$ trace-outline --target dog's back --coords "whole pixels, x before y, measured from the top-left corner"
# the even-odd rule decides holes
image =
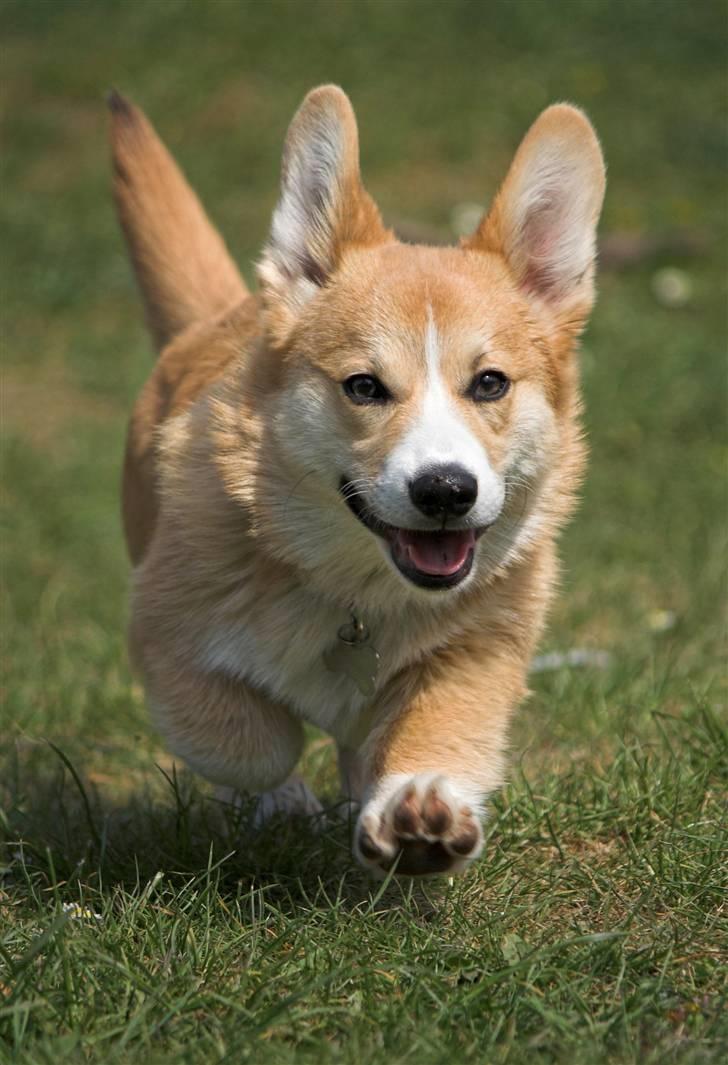
[[[114,90],[109,97],[115,202],[145,307],[147,322],[160,357],[134,408],[129,429],[123,479],[123,516],[129,553],[134,564],[140,560],[151,538],[157,509],[155,463],[156,429],[167,418],[185,409],[222,374],[257,326],[257,300],[250,295],[220,236],[208,218],[192,188],[142,112]]]

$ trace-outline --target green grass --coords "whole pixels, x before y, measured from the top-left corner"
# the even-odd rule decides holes
[[[570,1063],[720,1062],[727,1058],[725,565],[726,487],[724,100],[724,5],[653,2],[365,3],[6,2],[2,4],[4,129],[2,218],[3,460],[3,702],[0,737],[0,1062],[96,1062]],[[248,275],[275,200],[278,157],[286,123],[305,90],[323,79],[343,82],[359,111],[366,181],[389,217],[418,221],[446,233],[452,204],[489,199],[525,126],[553,98],[585,105],[601,134],[611,173],[603,232],[689,229],[705,236],[705,252],[684,262],[652,258],[624,272],[606,272],[582,359],[592,460],[581,511],[564,539],[565,580],[544,648],[599,647],[612,655],[608,669],[536,673],[513,736],[511,781],[493,800],[484,860],[456,884],[372,884],[351,864],[346,823],[323,832],[281,822],[255,838],[245,816],[223,813],[200,782],[172,763],[151,730],[124,648],[127,567],[118,520],[119,467],[128,408],[150,365],[149,347],[109,199],[102,93],[112,83],[144,104],[200,189]],[[650,290],[654,271],[665,264],[686,269],[693,293],[684,309],[661,307]],[[312,736],[305,770],[332,807],[337,801],[332,751],[322,736]]]

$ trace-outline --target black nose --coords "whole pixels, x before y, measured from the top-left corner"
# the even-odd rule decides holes
[[[443,519],[448,516],[461,517],[471,509],[476,500],[478,488],[477,479],[461,467],[454,464],[431,469],[412,480],[409,486],[410,498],[416,507],[428,517]]]

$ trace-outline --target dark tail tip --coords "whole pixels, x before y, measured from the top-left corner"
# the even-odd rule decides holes
[[[109,109],[114,116],[128,120],[133,119],[133,108],[130,102],[113,87],[106,95],[106,102]]]

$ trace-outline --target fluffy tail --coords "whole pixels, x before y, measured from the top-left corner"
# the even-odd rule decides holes
[[[114,171],[114,194],[119,216],[144,302],[148,324],[158,350],[189,325],[224,311],[246,295],[247,289],[222,239],[207,217],[199,200],[143,112],[113,90],[107,98],[111,114],[111,142]]]

